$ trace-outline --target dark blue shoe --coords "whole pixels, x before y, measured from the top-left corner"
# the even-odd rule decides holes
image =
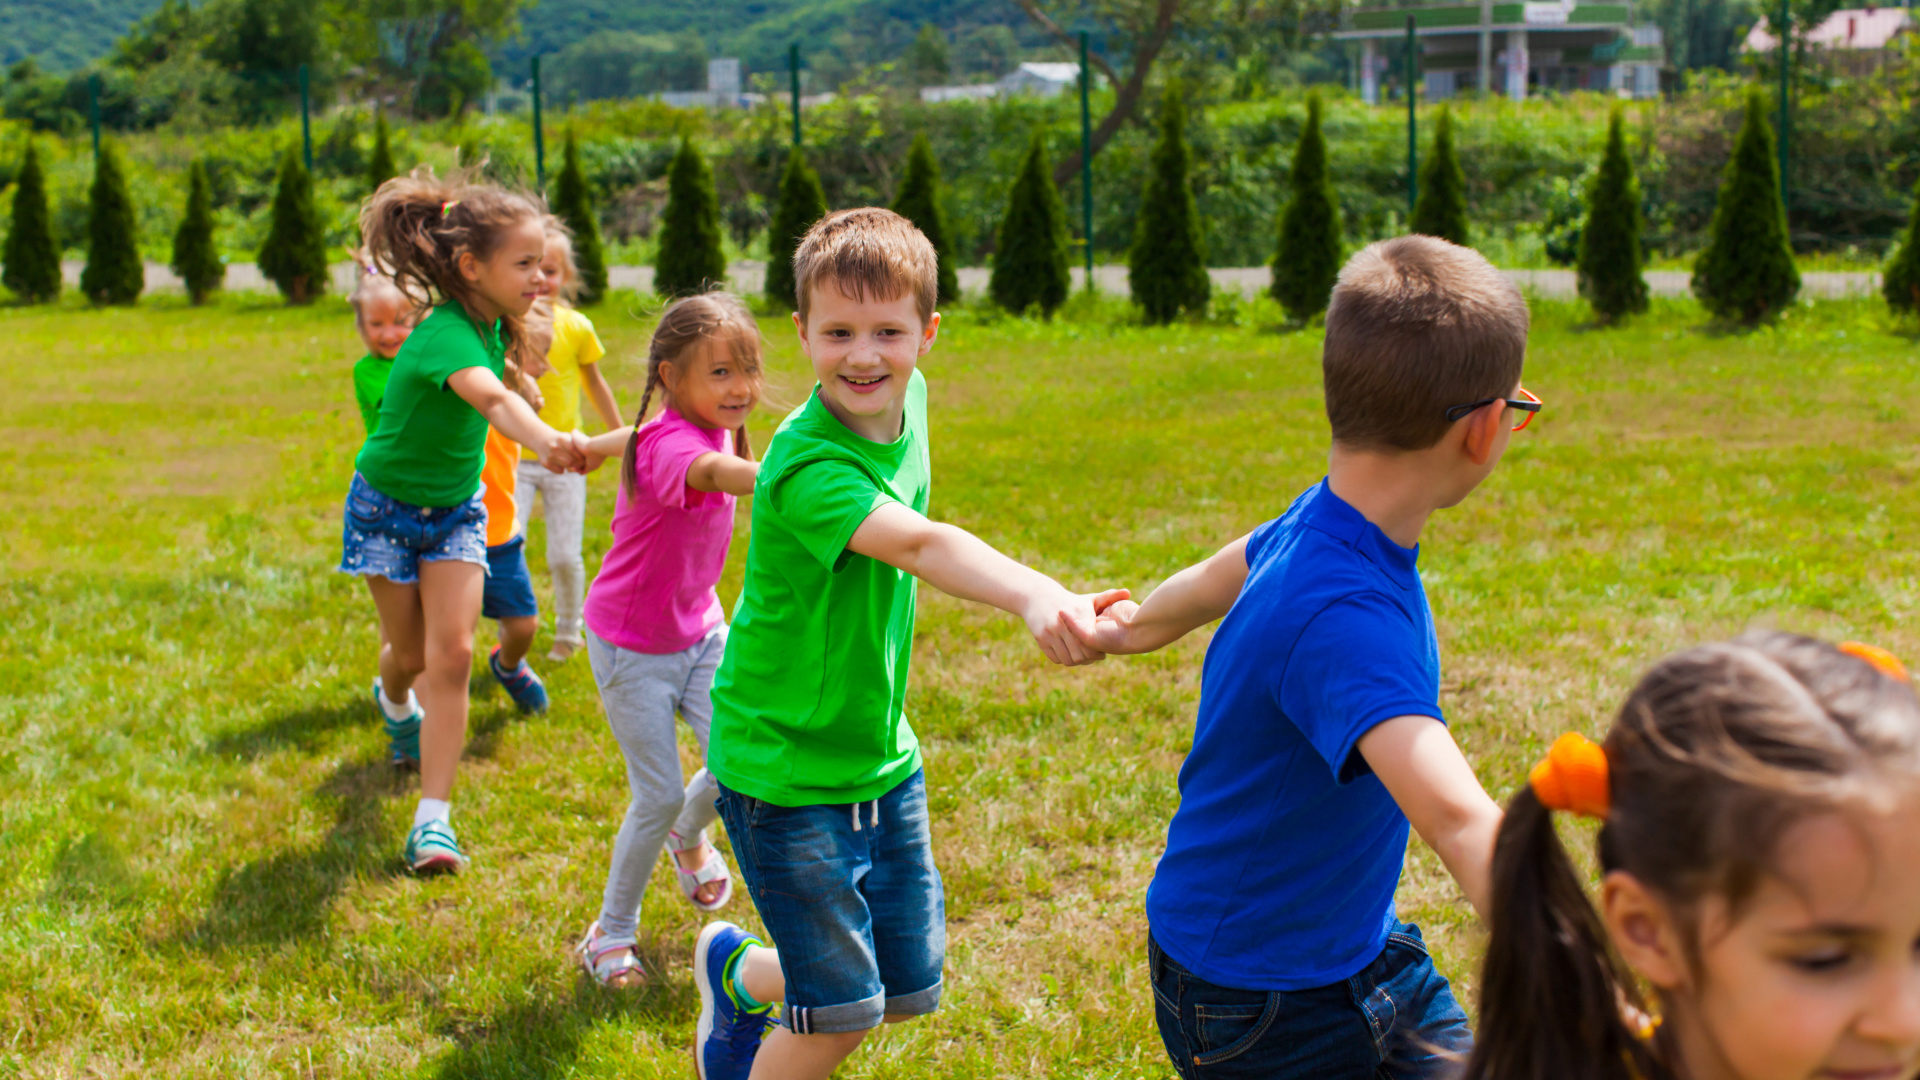
[[[375,678],[373,685],[376,713],[381,717],[390,742],[390,763],[394,768],[409,771],[417,771],[420,765],[420,729],[423,712],[416,706],[407,720],[395,721],[386,716],[381,700],[384,695],[381,679]]]
[[[747,947],[764,943],[732,923],[721,921],[708,924],[698,936],[693,961],[694,976],[701,1001],[694,1050],[699,1080],[746,1080],[751,1071],[753,1060],[772,1021],[772,1005],[764,1005],[750,1011],[742,1005],[725,974]]]
[[[488,663],[491,673],[507,692],[521,712],[531,714],[544,714],[549,708],[549,698],[543,682],[527,663],[523,660],[516,671],[508,672],[503,669],[499,659],[501,649],[497,645],[490,654]]]

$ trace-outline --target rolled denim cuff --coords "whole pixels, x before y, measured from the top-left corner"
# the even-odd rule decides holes
[[[782,1012],[781,1023],[798,1035],[866,1031],[878,1027],[884,1018],[888,1001],[882,992],[856,1002],[818,1007],[786,1006]]]
[[[884,1015],[892,1017],[897,1016],[920,1016],[930,1014],[937,1010],[943,987],[943,981],[917,992],[886,998],[884,1005]]]

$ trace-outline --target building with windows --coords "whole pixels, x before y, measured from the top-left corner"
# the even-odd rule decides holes
[[[1580,89],[1612,92],[1629,97],[1656,97],[1665,55],[1658,26],[1632,26],[1630,4],[1556,0],[1512,2],[1479,1],[1471,3],[1426,4],[1416,7],[1353,9],[1345,15],[1334,39],[1358,42],[1361,93],[1369,103],[1378,103],[1383,76],[1405,78],[1382,56],[1382,43],[1404,43],[1410,16],[1419,51],[1418,74],[1429,100],[1444,100],[1461,91],[1482,88],[1522,101],[1531,91]]]

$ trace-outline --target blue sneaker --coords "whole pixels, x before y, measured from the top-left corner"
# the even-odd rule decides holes
[[[381,678],[376,677],[373,684],[374,703],[377,715],[381,717],[390,741],[390,763],[394,768],[409,771],[417,771],[420,765],[420,753],[419,734],[424,712],[415,704],[411,716],[403,721],[395,721],[386,715],[382,702],[384,694]]]
[[[524,659],[516,671],[510,672],[504,670],[499,659],[501,648],[496,646],[489,656],[488,666],[493,676],[507,692],[522,713],[543,714],[548,711],[549,699],[543,682]]]
[[[771,1004],[748,1010],[739,1000],[727,973],[747,947],[764,943],[732,923],[719,921],[708,924],[697,939],[693,962],[695,980],[701,1000],[694,1049],[697,1075],[702,1080],[746,1080],[751,1071],[753,1060],[773,1019]]]
[[[406,861],[415,874],[422,875],[458,872],[468,861],[459,847],[449,823],[437,819],[416,825],[408,836],[405,852]]]

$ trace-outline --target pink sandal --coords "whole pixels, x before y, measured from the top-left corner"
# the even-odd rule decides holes
[[[696,843],[690,845],[677,833],[670,831],[667,840],[670,861],[677,875],[681,890],[690,903],[703,912],[715,912],[726,906],[732,898],[732,882],[730,872],[724,858],[703,833],[696,838]],[[704,849],[709,853],[704,865],[698,870],[683,869],[677,856],[683,853]],[[698,900],[698,892],[704,886],[714,882],[720,882],[719,894],[709,904]]]
[[[615,989],[624,989],[636,986],[646,980],[645,971],[635,952],[636,942],[632,937],[616,938],[603,935],[597,919],[589,928],[585,936],[576,948],[575,953],[583,969],[602,986]]]

